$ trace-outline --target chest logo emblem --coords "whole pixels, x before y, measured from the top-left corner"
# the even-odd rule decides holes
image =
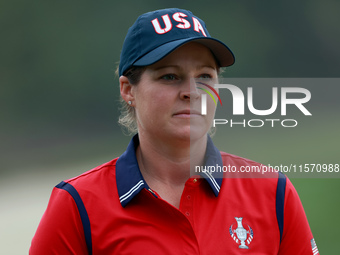
[[[252,242],[253,238],[253,232],[252,228],[248,225],[246,226],[248,227],[247,229],[243,227],[242,221],[243,217],[235,217],[235,219],[237,223],[237,227],[232,224],[229,229],[229,232],[233,240],[238,244],[240,249],[249,249],[248,245]]]

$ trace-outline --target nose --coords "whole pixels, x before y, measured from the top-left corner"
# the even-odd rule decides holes
[[[194,100],[199,98],[199,93],[197,89],[195,79],[191,78],[182,83],[183,84],[182,89],[180,93],[180,98],[183,100]]]

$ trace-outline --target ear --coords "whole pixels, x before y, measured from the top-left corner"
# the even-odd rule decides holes
[[[132,89],[133,85],[131,84],[126,76],[120,76],[119,80],[120,84],[120,93],[123,99],[127,102],[131,101],[132,102],[134,101],[134,97],[132,91],[133,91]]]

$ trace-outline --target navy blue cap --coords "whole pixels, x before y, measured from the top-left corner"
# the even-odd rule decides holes
[[[138,17],[136,21],[129,29],[124,42],[120,57],[119,73],[120,77],[126,71],[133,66],[145,66],[150,65],[160,60],[180,46],[188,42],[193,41],[203,44],[211,50],[221,67],[231,66],[235,60],[232,52],[225,44],[218,40],[211,37],[205,25],[204,21],[193,15],[190,11],[174,8],[169,9],[164,9],[146,13]]]

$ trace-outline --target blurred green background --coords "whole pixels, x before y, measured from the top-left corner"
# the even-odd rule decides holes
[[[205,21],[211,35],[225,42],[233,51],[236,56],[236,64],[225,71],[224,77],[339,77],[340,57],[340,15],[340,2],[336,0],[263,1],[163,1],[159,0],[131,1],[28,1],[0,1],[0,161],[0,245],[3,254],[27,254],[31,239],[47,204],[51,189],[62,180],[72,177],[120,155],[124,150],[130,138],[123,135],[117,123],[119,94],[118,80],[114,73],[119,59],[120,50],[127,30],[139,15],[145,12],[161,8],[176,7],[188,9]],[[215,138],[216,145],[225,151],[265,163],[289,163],[298,159],[304,163],[314,163],[309,161],[319,160],[328,163],[339,163],[339,104],[328,104],[319,106],[318,118],[298,129],[286,131],[279,129],[250,131],[246,129],[218,133]],[[291,179],[299,193],[321,254],[338,254],[338,244],[340,221],[338,217],[340,182],[337,178]]]

